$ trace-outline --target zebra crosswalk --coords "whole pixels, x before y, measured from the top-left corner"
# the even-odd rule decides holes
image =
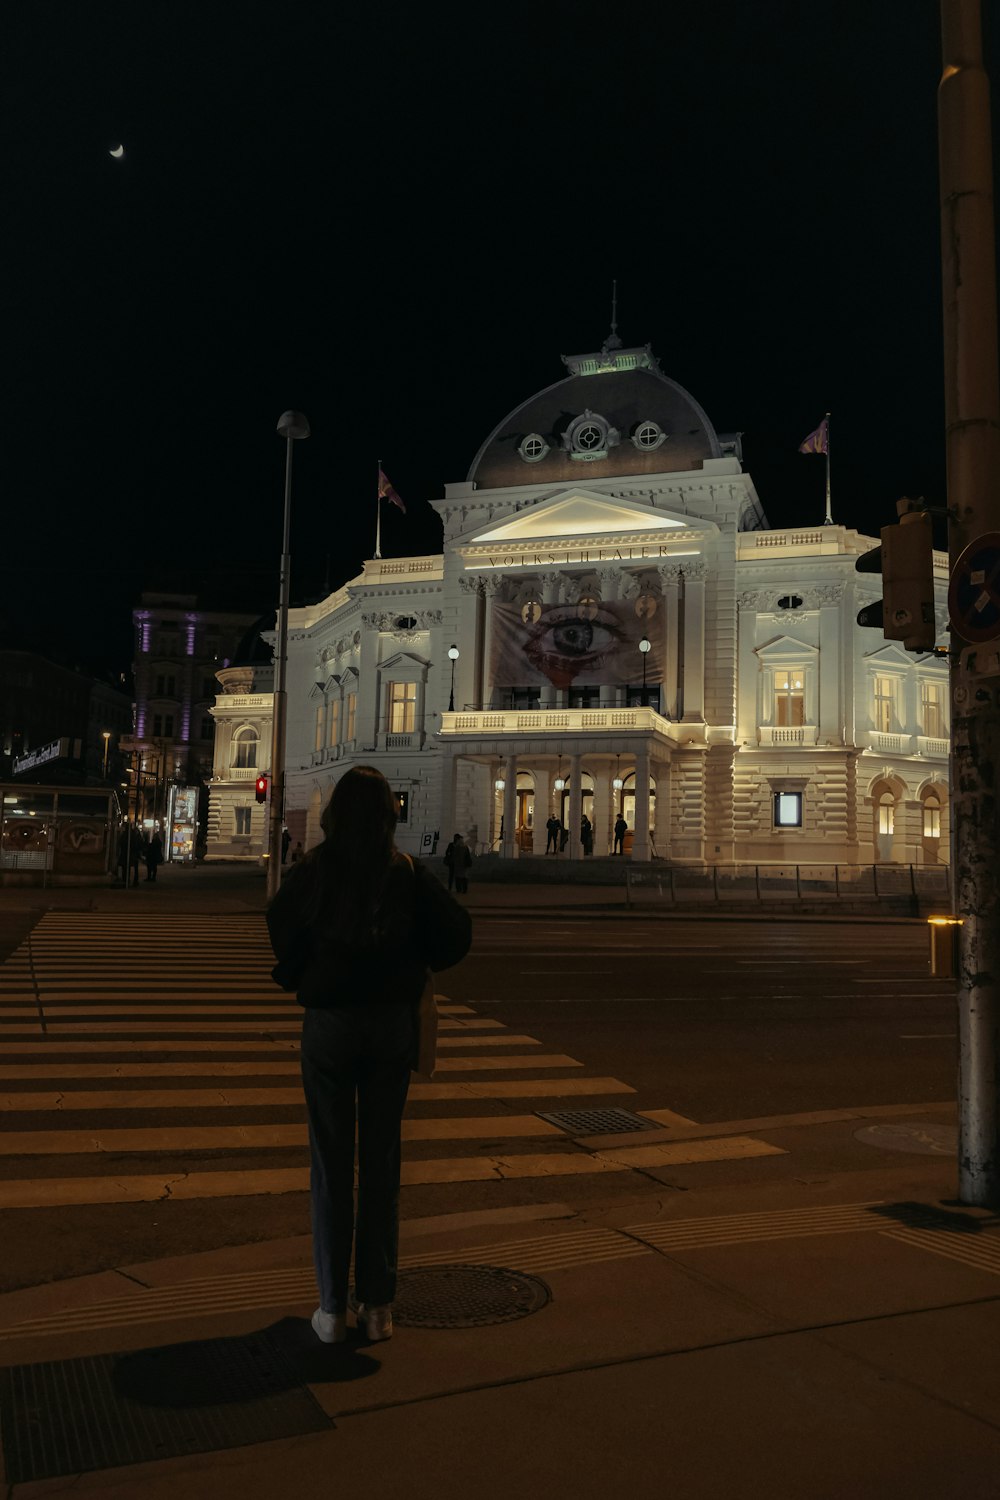
[[[309,1187],[306,1112],[298,1077],[300,1009],[269,977],[273,959],[261,915],[110,914],[49,912],[0,969],[0,1209],[303,1192]],[[442,1002],[439,1062],[434,1080],[413,1080],[404,1128],[404,1186],[621,1172],[639,1165],[772,1154],[777,1148],[739,1136],[641,1147],[589,1153],[535,1112],[512,1112],[509,1101],[527,1100],[527,1110],[558,1107],[559,1100],[626,1100],[634,1088],[460,1003]]]

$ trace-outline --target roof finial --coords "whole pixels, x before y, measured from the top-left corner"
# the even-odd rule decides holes
[[[612,350],[622,348],[622,343],[617,331],[617,282],[615,278],[612,283],[611,330],[602,347],[602,352],[606,353]]]

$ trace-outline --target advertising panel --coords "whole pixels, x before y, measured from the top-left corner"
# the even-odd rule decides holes
[[[194,861],[198,821],[198,789],[173,786],[170,793],[169,816],[169,856],[172,861]]]
[[[651,646],[645,662],[647,684],[659,683],[662,675],[662,619],[655,596],[641,594],[636,600],[606,601],[584,598],[573,604],[544,604],[532,601],[521,605],[502,603],[492,606],[492,683],[499,688],[551,685],[565,691],[576,684],[627,686],[639,683],[643,676],[643,660],[638,643],[646,636]]]

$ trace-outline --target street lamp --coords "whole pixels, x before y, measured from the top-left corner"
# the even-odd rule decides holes
[[[648,706],[647,689],[646,681],[647,659],[648,654],[651,649],[651,643],[648,638],[644,636],[638,644],[638,648],[642,656],[642,665],[643,671],[641,705],[644,707]]]
[[[276,672],[273,705],[267,884],[267,896],[269,900],[275,895],[280,884],[281,864],[281,839],[284,808],[285,761],[287,635],[290,582],[290,515],[293,442],[310,436],[309,422],[300,412],[286,411],[279,420],[276,431],[286,439],[283,532],[275,658]]]
[[[460,654],[458,646],[454,644],[449,647],[447,654],[451,662],[451,685],[449,703],[449,712],[454,712],[454,686],[455,664]]]
[[[103,769],[102,774],[105,781],[107,780],[108,766],[109,743],[111,735],[111,731],[102,731],[102,737],[104,741],[103,760]]]

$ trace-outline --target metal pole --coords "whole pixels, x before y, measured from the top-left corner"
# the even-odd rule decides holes
[[[998,377],[993,185],[989,82],[982,63],[980,0],[942,0],[943,72],[938,95],[943,281],[947,498],[951,569],[962,551],[986,532],[1000,530],[1000,381]],[[1000,873],[997,868],[1000,813],[996,798],[996,769],[1000,755],[1000,704],[997,680],[975,676],[977,647],[965,640],[953,622],[951,638],[951,784],[955,910],[964,923],[959,930],[959,1197],[963,1203],[981,1206],[1000,1205],[1000,1112],[997,1094],[997,1037],[1000,1021]]]
[[[293,437],[288,434],[286,441],[283,534],[276,647],[276,674],[273,704],[267,884],[267,897],[270,901],[279,889],[281,873],[281,832],[283,816],[285,767],[287,629],[290,587],[290,515]]]

